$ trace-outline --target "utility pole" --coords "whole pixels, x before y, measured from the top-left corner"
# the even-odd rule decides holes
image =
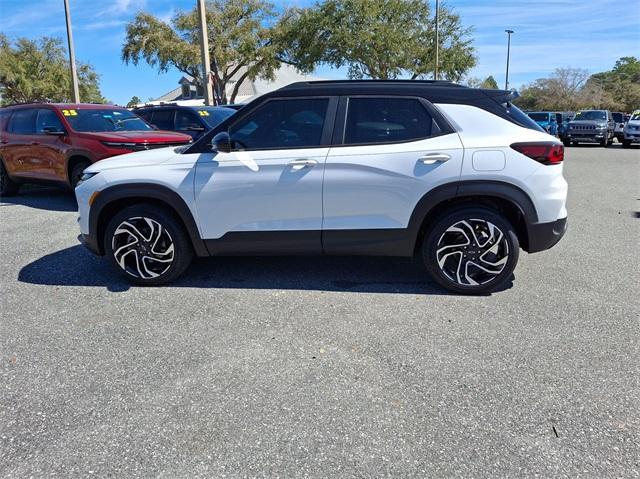
[[[506,67],[505,86],[505,90],[508,90],[509,80],[509,71],[510,49],[510,40],[511,36],[514,32],[515,31],[511,30],[508,29],[504,31],[508,34],[508,39],[507,60]]]
[[[439,0],[436,0],[435,5],[435,63],[434,76],[434,80],[439,80]]]
[[[78,82],[75,58],[74,46],[72,33],[72,29],[69,5],[68,0],[64,0],[65,13],[66,19],[66,23],[68,42],[69,55],[72,84],[74,103],[80,103]]]
[[[213,96],[210,78],[211,74],[210,69],[210,62],[209,51],[208,36],[206,20],[206,13],[204,0],[197,0],[198,12],[199,13],[201,37],[201,49],[202,63],[203,85],[205,101],[205,105],[213,106]]]

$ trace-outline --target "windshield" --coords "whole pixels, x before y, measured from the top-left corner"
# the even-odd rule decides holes
[[[640,120],[640,111],[639,113],[635,113],[631,115],[630,121],[635,121]]]
[[[533,112],[535,113],[527,113],[529,117],[535,121],[539,122],[544,121],[544,122],[549,121],[549,114],[547,113],[537,113]]]
[[[102,132],[125,131],[152,131],[153,128],[137,116],[125,109],[109,109],[102,108],[98,109],[65,109],[61,111],[74,130],[80,132]]]
[[[624,115],[621,113],[612,113],[612,116],[614,120],[616,123],[620,123],[624,122]]]
[[[606,120],[607,118],[606,112],[602,111],[592,110],[584,111],[578,112],[574,118],[574,120]]]
[[[198,107],[197,111],[198,113],[209,127],[212,128],[216,126],[224,120],[235,113],[237,111],[231,108],[219,107],[208,107]]]

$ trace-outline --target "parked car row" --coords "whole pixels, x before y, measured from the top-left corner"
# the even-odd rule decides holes
[[[70,104],[37,103],[14,105],[0,109],[0,195],[5,196],[16,194],[22,184],[34,182],[64,185],[74,188],[82,174],[83,170],[96,161],[132,152],[188,144],[234,113],[236,109],[219,107],[183,107],[175,105],[143,108],[132,112],[122,107],[98,104]]]
[[[625,147],[629,147],[634,141],[633,133],[629,136],[625,136],[626,125],[631,117],[619,112],[611,112],[607,110],[584,110],[576,113],[570,112],[527,112],[528,116],[534,120],[538,125],[550,134],[561,139],[565,146],[575,145],[579,143],[597,143],[604,147],[611,145],[615,138]]]

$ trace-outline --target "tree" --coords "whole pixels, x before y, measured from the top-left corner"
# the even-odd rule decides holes
[[[480,88],[489,89],[499,89],[498,85],[495,79],[492,75],[490,75],[481,83]]]
[[[217,103],[227,104],[227,87],[232,85],[230,99],[233,103],[244,81],[258,78],[273,79],[275,70],[280,66],[276,56],[276,48],[271,40],[273,27],[266,26],[275,22],[275,14],[272,5],[262,0],[212,0],[206,6],[212,75]],[[122,52],[122,61],[136,65],[142,60],[164,73],[172,67],[194,78],[197,85],[202,88],[204,84],[201,71],[200,36],[198,14],[195,8],[190,11],[176,14],[169,25],[149,13],[140,12],[126,28],[126,38]]]
[[[19,38],[12,43],[5,35],[0,34],[0,96],[2,104],[40,101],[73,102],[69,63],[66,58],[66,51],[59,38],[43,37],[36,41],[23,38]],[[105,102],[99,87],[99,77],[91,65],[81,62],[77,64],[80,99],[84,102]]]
[[[139,97],[135,96],[133,96],[126,106],[128,108],[133,108],[137,106],[138,104],[142,103],[142,101]]]
[[[433,16],[427,0],[326,0],[308,8],[294,8],[286,12],[276,32],[279,36],[277,42],[282,50],[280,58],[306,72],[310,72],[322,63],[336,68],[347,66],[349,78],[394,79],[405,75],[413,79],[433,76],[435,56],[435,37]],[[448,8],[442,7],[440,13],[439,35],[440,39],[439,60],[440,78],[457,81],[476,64],[475,53],[470,36],[471,29],[462,27],[460,17]]]
[[[573,110],[589,108],[632,111],[640,105],[640,61],[634,57],[623,57],[618,60],[612,70],[592,75],[586,70],[571,68],[563,68],[555,70],[553,74],[546,78],[539,79],[522,89],[520,97],[515,101],[519,106],[526,109],[545,110]]]
[[[567,68],[559,68],[549,77],[536,80],[531,84],[522,89],[521,96],[515,103],[526,109],[571,111],[581,108],[584,103],[584,99],[581,94],[589,77],[588,71],[583,69]]]
[[[640,105],[640,61],[634,57],[622,57],[615,63],[614,68],[610,71],[595,74],[591,76],[587,83],[588,88],[597,90],[601,90],[605,93],[609,103],[608,107],[612,109],[621,109],[630,113]]]

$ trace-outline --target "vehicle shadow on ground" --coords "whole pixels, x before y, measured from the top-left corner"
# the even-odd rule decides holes
[[[74,196],[72,192],[53,187],[23,186],[16,196],[4,197],[0,197],[0,206],[21,205],[32,208],[52,211],[71,212],[79,210]]]
[[[425,271],[419,261],[406,258],[360,257],[280,257],[270,256],[266,257],[232,257],[198,258],[181,278],[167,287],[234,289],[310,290],[317,291],[439,295],[448,295],[446,291],[427,279]],[[29,284],[61,286],[85,286],[104,287],[113,292],[126,291],[132,287],[105,259],[94,256],[82,246],[77,245],[45,256],[23,267],[19,273],[18,280]],[[508,289],[513,285],[511,280],[503,289]]]

